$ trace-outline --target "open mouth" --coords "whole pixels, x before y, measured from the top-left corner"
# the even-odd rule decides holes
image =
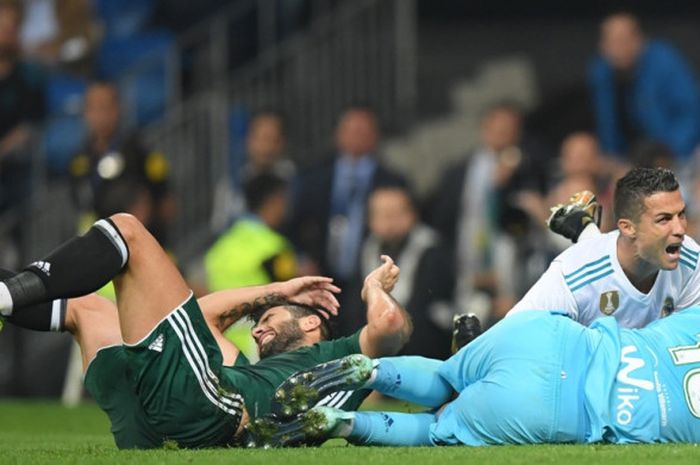
[[[676,258],[680,256],[680,252],[681,246],[679,245],[670,245],[666,247],[665,252],[670,256]]]

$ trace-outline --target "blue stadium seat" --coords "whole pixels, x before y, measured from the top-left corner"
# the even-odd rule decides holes
[[[127,119],[139,127],[152,122],[162,117],[164,113],[168,96],[165,73],[153,71],[138,73],[122,82],[120,91],[126,102],[126,109],[128,114]]]
[[[123,38],[108,38],[103,41],[98,51],[97,58],[97,73],[101,78],[110,79],[115,79],[130,67],[147,58],[160,59],[164,69],[166,55],[174,41],[173,35],[165,31],[156,31]]]
[[[48,171],[54,175],[66,175],[71,158],[79,151],[86,135],[86,129],[80,116],[55,116],[48,119],[44,127],[43,138]]]
[[[152,18],[156,5],[155,0],[93,0],[93,9],[101,19],[104,25],[106,37],[126,37],[143,32]]]
[[[87,86],[86,80],[64,74],[52,73],[48,78],[46,93],[47,107],[49,116],[62,115],[77,115],[81,113],[84,101],[84,97]]]
[[[230,178],[234,184],[238,183],[239,178],[238,174],[246,162],[245,158],[246,146],[246,138],[251,117],[251,111],[243,104],[235,103],[229,109],[228,127],[230,144],[229,159]]]
[[[167,99],[167,54],[174,42],[173,36],[169,32],[162,31],[148,33],[126,38],[113,38],[105,40],[101,46],[97,58],[97,67],[98,73],[101,77],[119,82],[121,91],[127,102],[127,118],[133,123],[140,125],[151,122],[163,115]]]

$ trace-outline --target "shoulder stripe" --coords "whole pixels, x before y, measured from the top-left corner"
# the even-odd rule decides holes
[[[700,252],[694,251],[682,245],[681,248],[681,253],[685,252],[686,253],[691,257],[697,260],[700,255]]]
[[[682,265],[684,265],[694,271],[696,268],[696,264],[694,264],[681,257],[680,260],[679,260]]]
[[[611,268],[606,271],[593,277],[592,278],[577,285],[571,288],[571,292],[573,292],[591,283],[600,279],[613,273],[615,271]]]
[[[588,268],[593,267],[603,262],[604,261],[609,260],[609,255],[606,255],[596,260],[583,265],[583,266],[568,274],[564,275],[564,278],[567,279],[583,271]]]
[[[691,263],[697,264],[698,260],[698,256],[693,254],[690,250],[681,247],[680,252],[681,258],[685,258],[688,262],[693,262]]]
[[[565,279],[566,283],[570,287],[575,285],[582,280],[592,275],[594,275],[608,268],[612,268],[612,264],[608,261],[599,266],[598,267],[577,275],[577,276],[569,279]]]

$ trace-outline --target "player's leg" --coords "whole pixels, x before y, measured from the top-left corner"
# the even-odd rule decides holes
[[[304,444],[311,445],[319,444],[330,438],[343,438],[356,445],[415,446],[431,446],[430,429],[435,420],[435,414],[430,412],[416,413],[382,412],[348,412],[338,409],[320,406],[286,423],[277,423],[273,417],[256,420],[248,429],[251,434],[251,439],[248,445],[254,447],[284,447]]]
[[[0,281],[0,314],[8,316],[29,306],[59,298],[78,297],[97,290],[105,284],[124,267],[128,259],[128,247],[111,220],[107,219],[99,221],[84,235],[69,240],[40,260],[33,263],[15,276]]]
[[[91,294],[82,297],[70,299],[58,299],[29,306],[7,317],[6,322],[25,329],[48,332],[59,332],[68,331],[73,335],[80,348],[84,370],[100,348],[108,346],[121,344],[121,336],[119,328],[116,305],[109,300],[95,294]],[[7,279],[17,274],[8,270],[0,269],[0,279]]]
[[[438,373],[441,361],[416,356],[390,357],[373,360],[361,354],[356,354],[319,365],[308,370],[301,371],[293,375],[277,389],[271,411],[282,417],[288,417],[307,410],[319,400],[334,392],[355,389],[372,389],[389,396],[428,407],[439,407],[449,399],[453,392],[451,387]]]
[[[114,277],[120,325],[123,339],[126,344],[134,344],[142,339],[171,312],[183,304],[191,292],[179,271],[157,241],[135,217],[125,214],[118,214],[110,217],[129,249],[128,262],[123,272]]]
[[[64,328],[72,334],[80,347],[84,371],[100,349],[111,346],[121,345],[122,341],[116,305],[109,300],[96,294],[90,294],[86,296],[68,300],[64,324]]]
[[[15,308],[19,311],[26,306],[62,297],[77,297],[96,290],[114,277],[117,290],[121,329],[125,342],[135,342],[142,338],[170,311],[184,301],[189,294],[189,290],[180,274],[157,242],[137,219],[130,215],[118,214],[110,218],[98,221],[85,235],[71,239],[39,261],[33,263],[19,274],[0,283],[0,312],[5,315],[11,314]]]

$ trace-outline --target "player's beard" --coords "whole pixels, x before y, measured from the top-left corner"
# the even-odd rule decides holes
[[[268,342],[260,348],[260,358],[263,359],[275,355],[293,350],[299,347],[304,336],[303,332],[299,326],[298,320],[292,319],[281,324],[281,326],[275,330],[276,334],[272,341]]]

